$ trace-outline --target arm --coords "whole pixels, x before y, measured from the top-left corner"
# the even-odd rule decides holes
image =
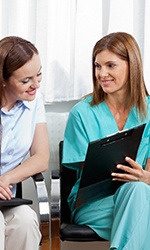
[[[119,164],[117,165],[117,169],[120,169],[126,172],[124,175],[124,173],[118,174],[120,173],[112,173],[113,181],[120,181],[125,182],[136,181],[140,181],[145,183],[149,185],[150,185],[150,158],[147,159],[146,165],[145,169],[142,168],[140,164],[139,164],[135,161],[128,157],[126,157],[126,161],[132,166],[130,167]]]
[[[9,172],[5,173],[4,175],[0,176],[0,184],[1,188],[0,190],[1,196],[0,198],[11,198],[9,185],[18,183],[18,182],[22,181],[35,174],[47,170],[48,166],[49,158],[49,153],[48,134],[46,124],[47,123],[37,123],[32,144],[30,150],[30,157],[27,159],[20,165],[14,169]],[[3,195],[5,197],[2,197],[2,193]],[[3,188],[3,193],[2,191]]]

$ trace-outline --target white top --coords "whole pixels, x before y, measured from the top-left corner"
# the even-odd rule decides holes
[[[39,123],[45,123],[46,119],[44,105],[40,92],[37,92],[35,99],[32,101],[18,101],[15,105],[10,111],[5,111],[2,107],[1,112],[2,134],[1,154],[0,175],[13,169],[21,163],[29,152],[33,140],[36,124]]]

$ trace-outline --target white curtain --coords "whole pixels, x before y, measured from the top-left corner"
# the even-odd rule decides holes
[[[79,99],[84,95],[92,91],[91,62],[92,49],[97,40],[108,33],[116,31],[125,31],[131,33],[136,39],[140,47],[143,59],[146,84],[150,92],[149,56],[150,54],[150,31],[149,26],[150,0],[60,0],[0,0],[0,39],[5,36],[12,35],[20,36],[29,40],[35,44],[39,50],[42,63],[43,79],[41,85],[41,90],[44,96],[46,103],[75,100]]]

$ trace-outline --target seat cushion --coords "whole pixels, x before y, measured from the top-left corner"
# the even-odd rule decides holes
[[[96,234],[92,229],[87,226],[82,225],[78,225],[66,223],[62,223],[60,229],[60,237],[62,241],[74,241],[78,242],[99,241],[104,241],[104,239],[103,239]]]

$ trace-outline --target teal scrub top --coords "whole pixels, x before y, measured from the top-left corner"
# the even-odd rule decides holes
[[[81,174],[82,170],[80,166],[80,162],[84,162],[89,142],[102,138],[110,134],[116,133],[118,130],[117,124],[110,110],[105,102],[103,102],[97,105],[91,106],[90,103],[92,99],[92,96],[88,96],[75,105],[70,112],[67,123],[64,136],[63,153],[63,158],[62,162],[66,167],[77,170],[78,179],[70,194],[68,198],[68,202],[71,210],[73,213]],[[146,101],[148,113],[145,119],[141,121],[136,111],[135,107],[131,109],[123,129],[128,129],[137,126],[146,122],[146,126],[142,138],[138,151],[136,161],[144,168],[146,161],[150,156],[150,149],[149,145],[150,137],[150,97],[146,97]]]

